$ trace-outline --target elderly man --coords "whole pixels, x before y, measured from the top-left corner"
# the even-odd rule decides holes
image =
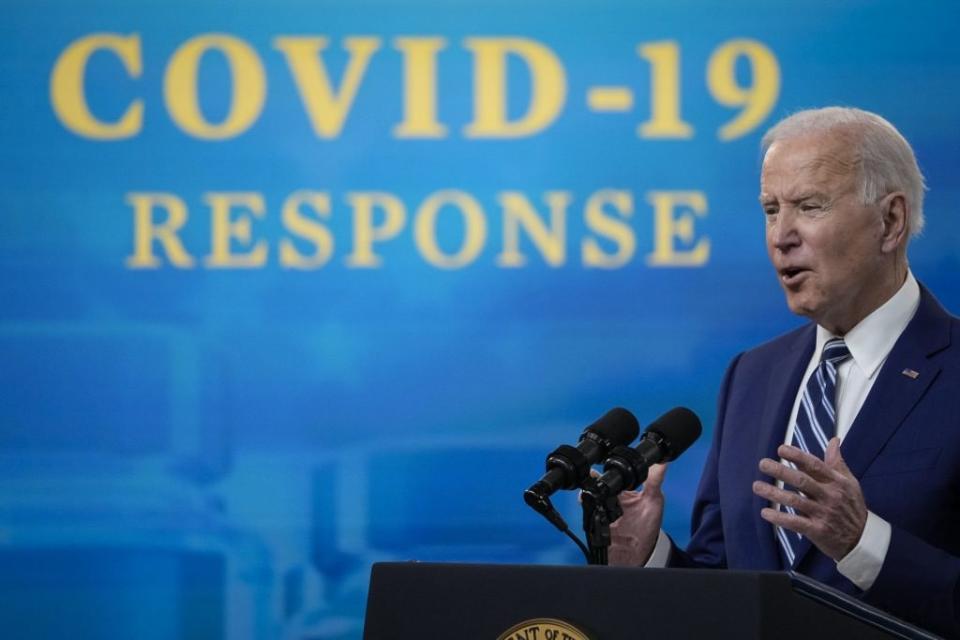
[[[736,357],[723,379],[714,438],[694,505],[691,542],[683,551],[661,532],[664,468],[654,468],[642,492],[621,495],[625,514],[613,527],[612,563],[765,570],[794,569],[947,636],[960,634],[960,325],[910,273],[906,252],[909,238],[922,229],[923,180],[908,142],[884,118],[861,110],[833,107],[800,112],[776,124],[765,136],[760,198],[765,220],[768,252],[790,309],[814,322]]]

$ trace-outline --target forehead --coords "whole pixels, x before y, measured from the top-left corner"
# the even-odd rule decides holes
[[[807,189],[831,190],[844,188],[856,180],[858,173],[858,164],[852,141],[846,136],[828,133],[788,138],[774,143],[766,152],[761,173],[761,194],[773,195]]]

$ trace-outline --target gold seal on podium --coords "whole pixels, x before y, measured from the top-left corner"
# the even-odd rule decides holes
[[[512,627],[498,636],[497,640],[592,640],[587,633],[562,620],[550,618],[540,618],[524,621]]]

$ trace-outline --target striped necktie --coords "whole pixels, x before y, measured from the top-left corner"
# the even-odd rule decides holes
[[[836,435],[836,415],[835,402],[837,379],[837,369],[841,363],[850,357],[850,353],[842,338],[833,338],[824,345],[819,365],[809,378],[803,392],[795,423],[791,444],[796,447],[823,460],[828,441]],[[788,568],[793,566],[802,535],[777,526],[777,533],[784,562]],[[780,509],[795,514],[794,508],[785,505],[780,505]],[[784,485],[786,490],[797,490],[789,485]]]

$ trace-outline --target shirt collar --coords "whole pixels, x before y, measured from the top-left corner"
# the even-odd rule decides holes
[[[889,353],[918,308],[920,297],[919,285],[909,269],[906,280],[899,290],[886,302],[862,320],[844,336],[844,340],[851,354],[852,358],[868,378],[872,378]],[[820,354],[825,343],[836,336],[818,324],[815,354]]]

